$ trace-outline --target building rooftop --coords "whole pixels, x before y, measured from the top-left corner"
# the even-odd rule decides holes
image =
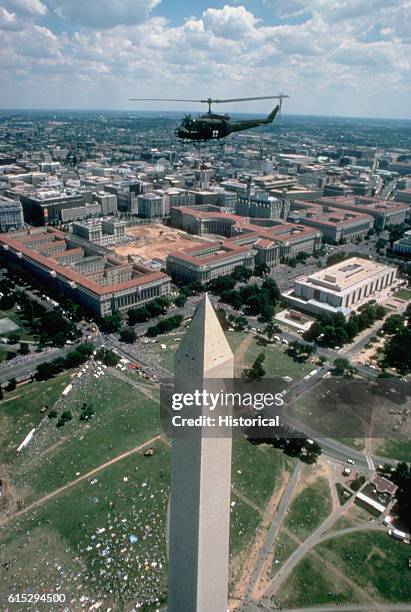
[[[337,293],[340,293],[351,290],[354,286],[382,272],[387,271],[390,267],[365,259],[353,257],[315,273],[305,278],[301,277],[297,280],[316,287],[321,287]]]

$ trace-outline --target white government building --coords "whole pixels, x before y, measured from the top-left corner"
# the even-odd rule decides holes
[[[316,314],[323,313],[336,313],[341,312],[346,318],[361,303],[373,298],[382,290],[393,285],[396,279],[396,268],[380,264],[370,260],[359,258],[350,258],[310,275],[297,278],[293,288],[283,293],[283,297],[294,307]]]

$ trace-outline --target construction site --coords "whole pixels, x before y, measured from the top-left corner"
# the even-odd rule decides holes
[[[207,238],[190,235],[183,231],[159,223],[134,226],[127,228],[126,233],[132,240],[125,244],[113,246],[112,249],[118,257],[128,258],[131,257],[133,261],[142,261],[153,260],[164,265],[167,256],[170,252],[177,251],[182,251],[207,240]]]

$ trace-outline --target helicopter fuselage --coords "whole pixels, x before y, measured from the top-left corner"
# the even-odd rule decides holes
[[[177,129],[175,133],[180,139],[189,140],[197,140],[202,141],[216,139],[220,139],[227,136],[231,133],[230,119],[229,115],[206,114],[197,118],[188,117],[183,120],[181,125]]]
[[[280,110],[280,106],[278,104],[266,119],[255,119],[231,122],[229,114],[222,114],[208,113],[197,118],[194,118],[190,115],[186,116],[182,121],[181,125],[176,129],[175,133],[177,137],[183,140],[200,141],[217,140],[225,137],[234,132],[246,130],[272,123]]]

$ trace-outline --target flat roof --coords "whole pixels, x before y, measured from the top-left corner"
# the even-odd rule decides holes
[[[380,264],[374,261],[357,257],[353,257],[326,268],[306,277],[297,278],[296,281],[316,287],[321,287],[331,291],[340,293],[349,290],[356,285],[368,280],[372,277],[385,271],[394,270],[392,267]]]

